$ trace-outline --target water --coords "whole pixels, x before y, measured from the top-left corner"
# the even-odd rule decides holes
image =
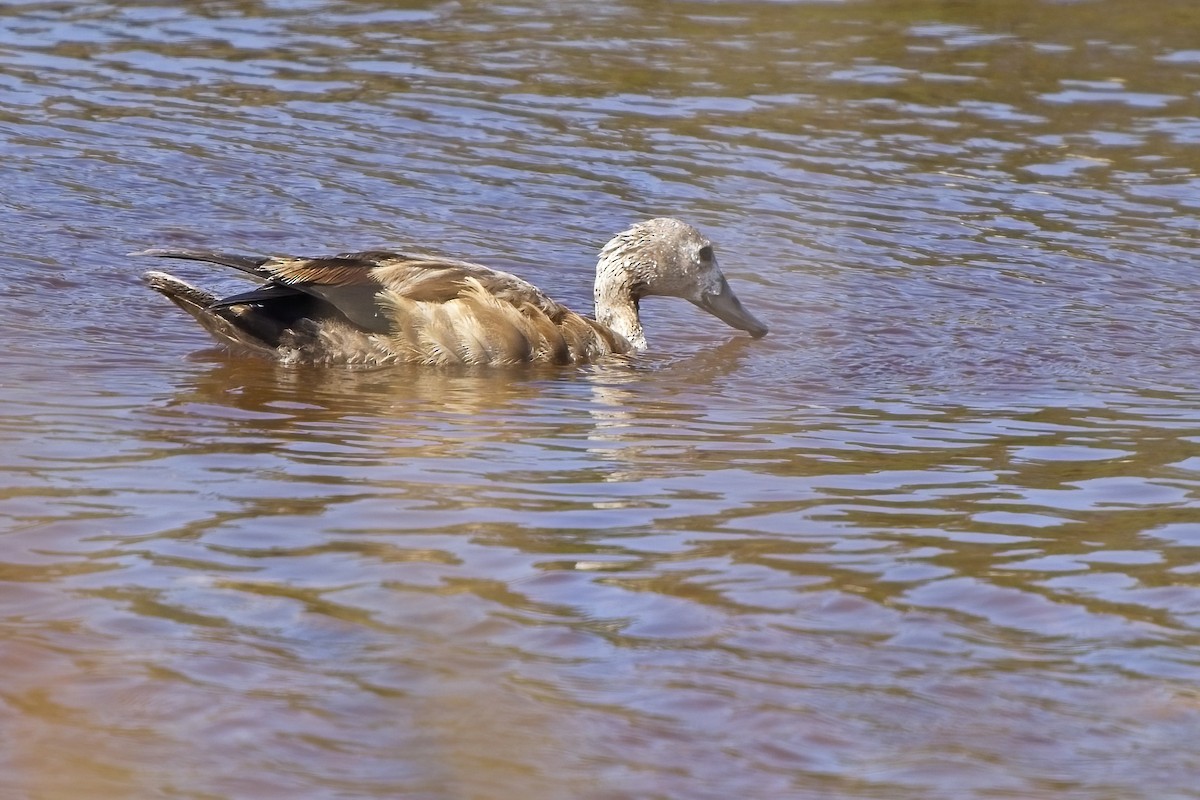
[[[0,7],[0,319],[0,795],[17,798],[629,798],[1200,798],[1200,387],[1196,247],[1200,224],[1200,7],[1161,0],[1064,3],[368,2],[220,0],[169,5],[20,2]],[[565,369],[336,371],[277,367],[218,351],[195,324],[141,285],[132,249],[202,245],[252,253],[310,253],[419,245],[520,272],[568,303],[587,309],[595,250],[628,222],[663,213],[683,217],[713,237],[737,294],[773,331],[755,342],[675,301],[645,303],[651,352],[636,360]],[[178,272],[209,287],[243,288],[235,276],[184,263]]]

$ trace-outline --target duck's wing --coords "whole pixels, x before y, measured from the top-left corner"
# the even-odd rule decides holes
[[[627,341],[604,326],[567,309],[533,285],[514,275],[466,261],[385,251],[368,251],[313,258],[289,257],[254,258],[199,250],[150,250],[142,254],[205,261],[233,267],[265,281],[256,289],[212,301],[207,309],[224,316],[237,311],[239,317],[268,317],[283,334],[304,316],[317,322],[335,312],[364,333],[384,335],[401,360],[431,363],[512,363],[528,361],[579,362],[630,349]]]

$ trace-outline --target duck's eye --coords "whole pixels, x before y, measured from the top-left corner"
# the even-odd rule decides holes
[[[712,260],[714,256],[714,251],[712,245],[704,245],[699,249],[698,254],[700,260],[707,262]]]

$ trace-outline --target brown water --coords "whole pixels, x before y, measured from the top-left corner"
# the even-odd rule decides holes
[[[0,796],[7,798],[1198,798],[1200,786],[1200,4],[1172,2],[533,2],[337,2],[318,0],[69,3],[32,1],[0,6],[0,326]],[[354,372],[278,368],[215,351],[199,327],[142,286],[129,251],[159,244],[302,254],[419,244],[517,271],[586,309],[596,249],[635,218],[679,215],[709,232],[745,305],[773,325],[770,337],[754,342],[674,301],[646,304],[652,353],[634,361],[563,370]],[[234,276],[184,264],[180,274],[223,289],[241,286]]]

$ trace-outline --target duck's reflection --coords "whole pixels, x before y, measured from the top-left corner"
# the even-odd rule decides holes
[[[698,419],[708,413],[710,390],[696,387],[712,387],[737,370],[753,341],[740,337],[731,339],[720,346],[680,357],[649,355],[624,364],[606,363],[586,373],[593,398],[588,410],[593,423],[587,439],[596,444],[588,450],[614,466],[605,479],[612,482],[635,480],[660,472],[663,459],[650,454],[675,446],[673,440],[699,437],[695,430]]]
[[[175,407],[197,404],[225,407],[259,415],[285,415],[293,421],[328,421],[332,419],[368,417],[380,430],[406,424],[415,417],[430,413],[465,419],[500,419],[533,406],[552,413],[556,401],[572,393],[572,384],[586,386],[593,404],[585,410],[597,428],[595,438],[600,441],[613,438],[646,413],[661,415],[663,411],[698,404],[700,393],[686,392],[687,387],[708,386],[737,369],[745,350],[756,343],[738,336],[715,348],[683,357],[644,355],[634,358],[619,356],[585,367],[538,366],[433,368],[421,366],[395,366],[371,370],[286,366],[216,350],[207,351],[192,357],[203,368],[187,373],[169,404]]]
[[[484,503],[483,494],[511,495],[517,485],[536,495],[542,484],[577,485],[585,495],[589,485],[640,480],[660,474],[672,463],[662,455],[681,448],[694,448],[711,427],[709,398],[755,342],[737,337],[716,348],[687,355],[616,358],[585,367],[437,368],[400,366],[361,371],[315,367],[284,366],[214,350],[202,354],[165,404],[156,409],[158,437],[201,455],[273,453],[288,462],[323,464],[331,482],[340,459],[346,468],[373,467],[372,479],[393,483],[412,477],[411,464],[435,465],[450,481],[463,481],[457,496],[463,504]],[[603,507],[614,499],[605,491],[595,507]]]
[[[206,367],[189,374],[178,387],[173,404],[206,403],[254,413],[287,412],[296,421],[326,421],[339,418],[370,417],[372,424],[386,428],[430,411],[467,418],[504,414],[507,410],[538,398],[542,385],[576,369],[564,367],[524,367],[511,369],[484,367],[436,368],[400,365],[370,370],[288,366],[211,350],[195,358]]]

